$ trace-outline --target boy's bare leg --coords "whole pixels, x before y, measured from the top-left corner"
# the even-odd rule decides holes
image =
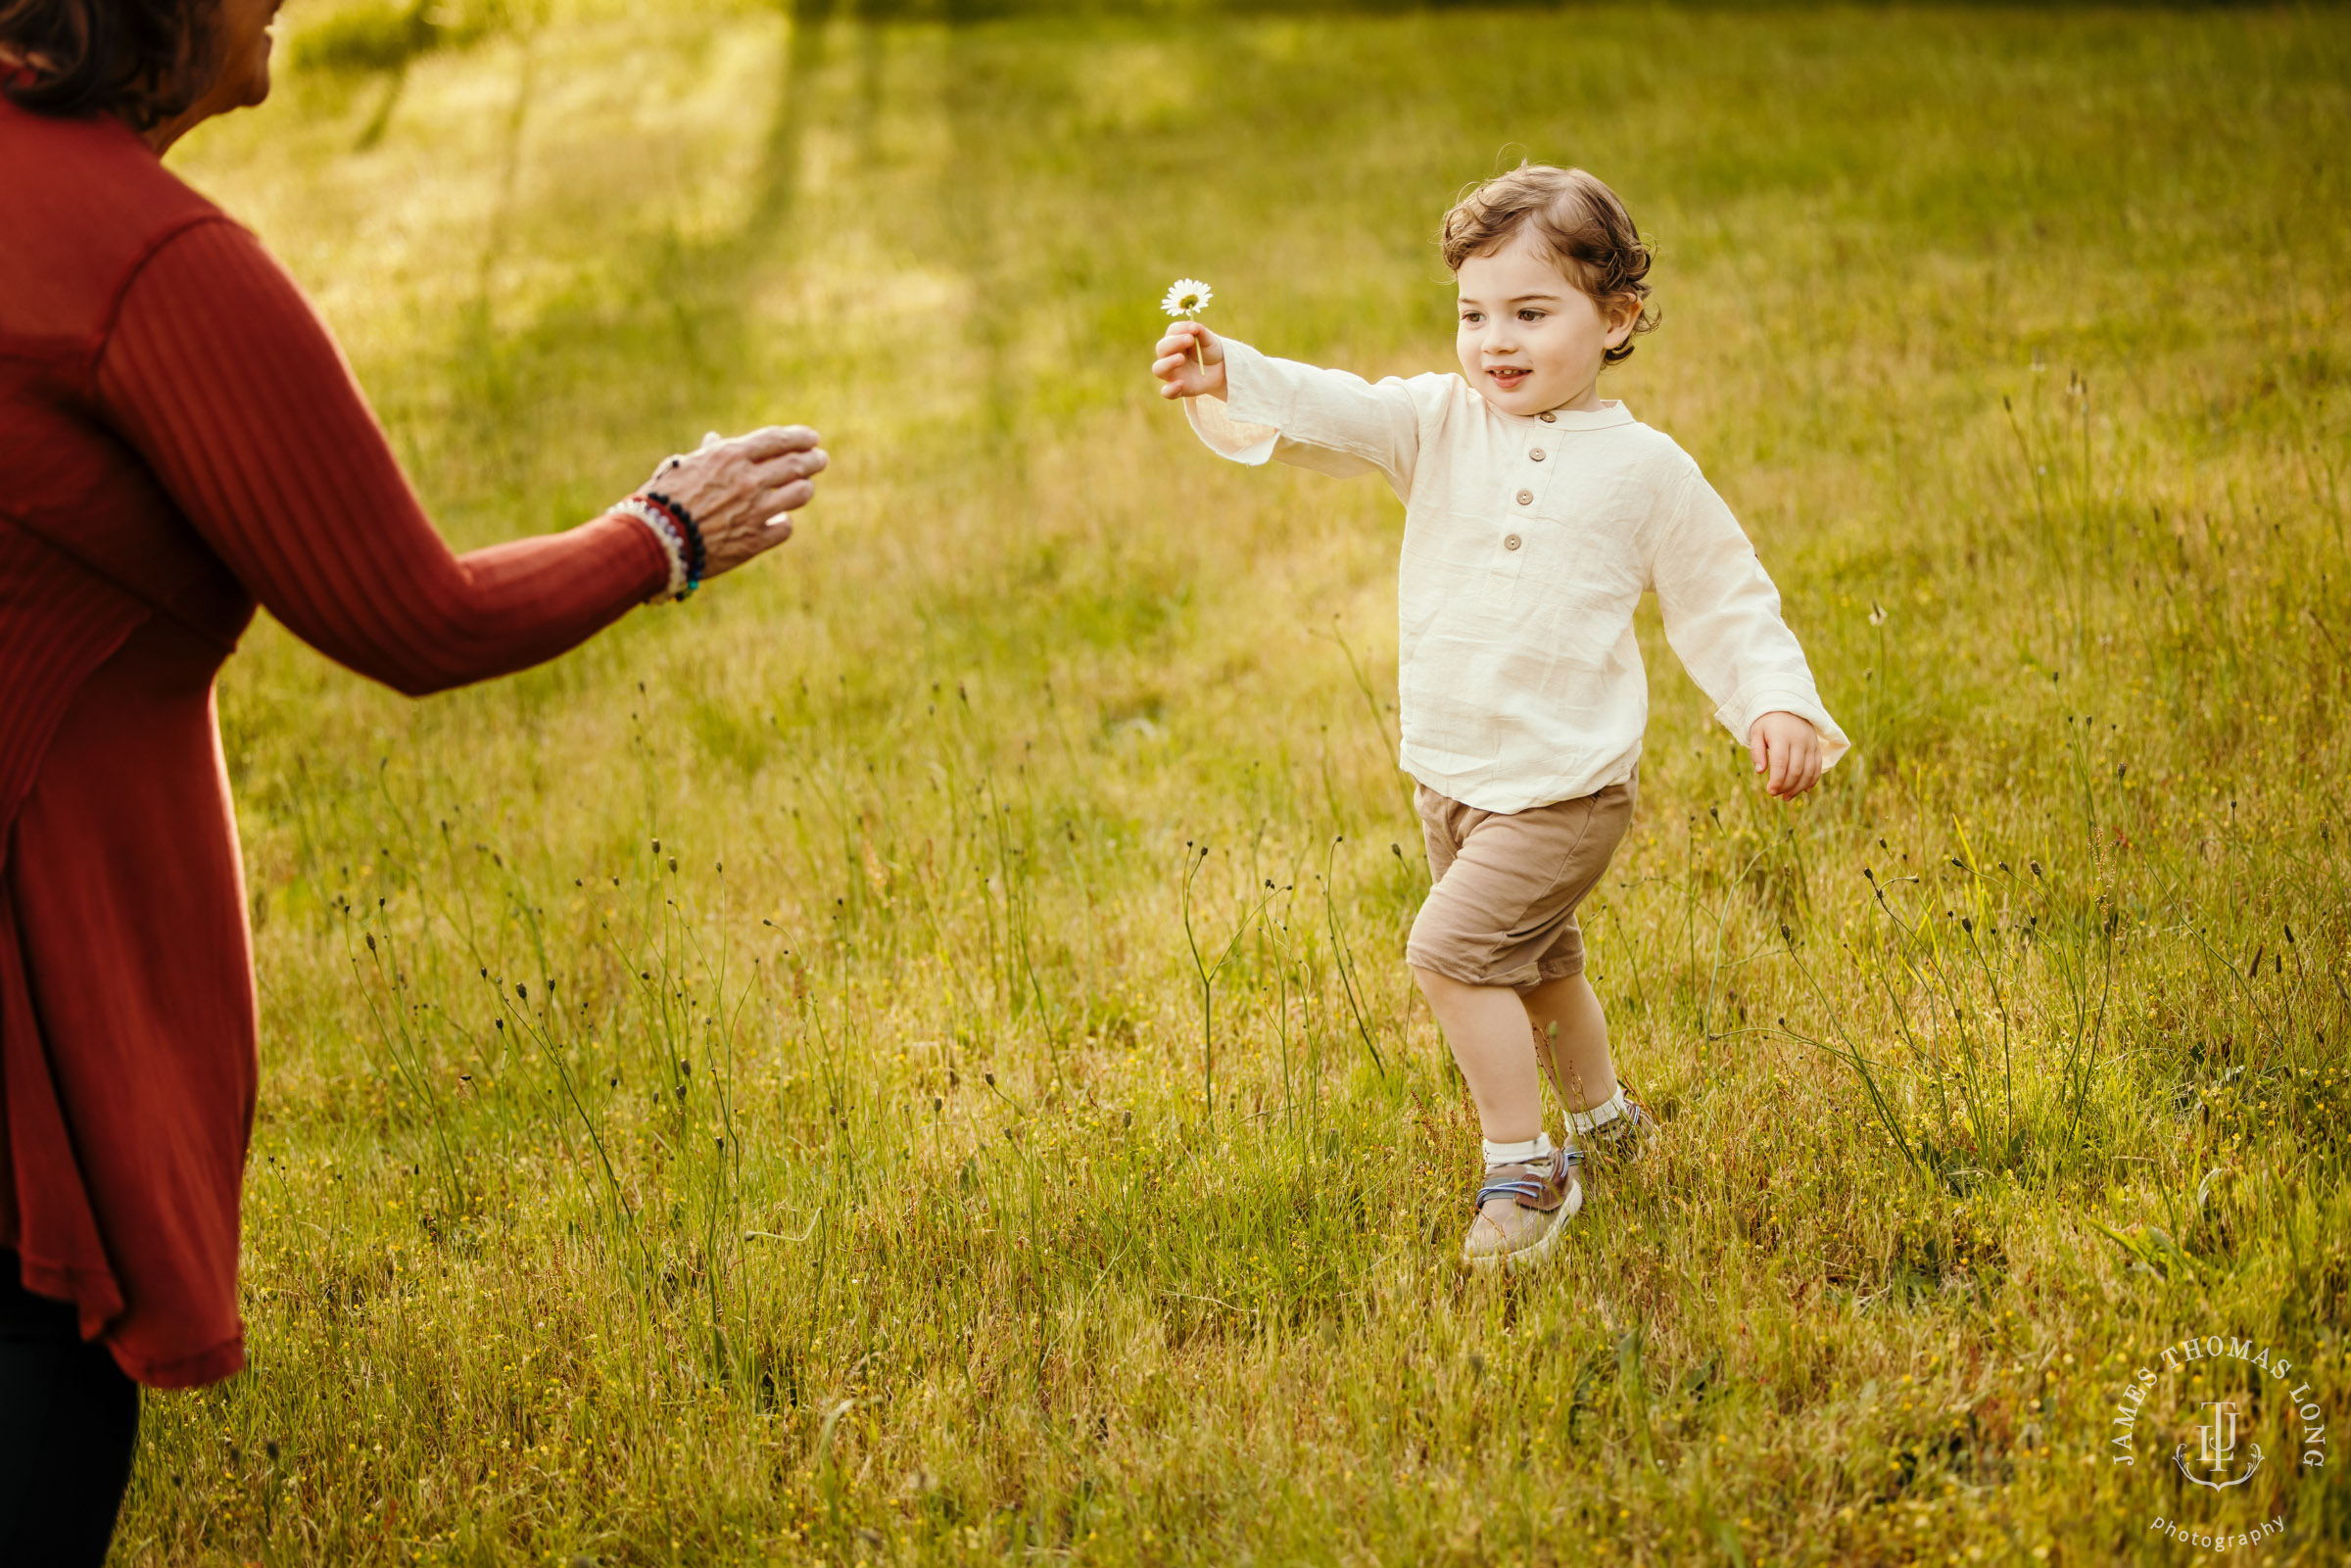
[[[1536,1138],[1543,1129],[1538,1065],[1527,1047],[1528,1011],[1510,987],[1470,985],[1416,966],[1412,971],[1441,1026],[1476,1104],[1484,1139],[1493,1143],[1517,1143]]]
[[[1618,1090],[1604,1010],[1588,980],[1580,974],[1546,981],[1519,995],[1525,1019],[1531,1022],[1555,1089],[1568,1113],[1584,1112],[1608,1101]]]

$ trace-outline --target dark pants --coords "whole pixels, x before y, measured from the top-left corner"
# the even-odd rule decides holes
[[[0,1248],[0,1562],[96,1568],[106,1556],[131,1468],[138,1414],[138,1387],[119,1369],[105,1347],[80,1340],[73,1307],[24,1291],[17,1254]]]

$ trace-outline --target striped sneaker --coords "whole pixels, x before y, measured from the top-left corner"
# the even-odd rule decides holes
[[[1487,1167],[1475,1202],[1477,1212],[1463,1245],[1463,1265],[1479,1271],[1523,1269],[1542,1262],[1583,1202],[1583,1189],[1577,1170],[1584,1157],[1575,1149],[1561,1149],[1536,1160]]]

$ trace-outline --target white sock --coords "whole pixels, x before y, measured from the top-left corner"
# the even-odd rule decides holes
[[[1518,1142],[1500,1143],[1482,1139],[1485,1164],[1489,1166],[1523,1163],[1551,1156],[1555,1151],[1547,1131],[1531,1139]]]
[[[1569,1112],[1570,1126],[1577,1132],[1596,1133],[1628,1115],[1628,1105],[1623,1091],[1620,1085],[1608,1100],[1584,1112]]]

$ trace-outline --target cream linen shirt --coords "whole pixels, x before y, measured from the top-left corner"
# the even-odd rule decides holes
[[[1505,814],[1590,794],[1634,775],[1647,722],[1647,682],[1632,619],[1643,591],[1656,592],[1669,643],[1742,744],[1758,716],[1780,709],[1804,717],[1820,734],[1826,766],[1848,749],[1848,740],[1822,705],[1800,646],[1782,619],[1779,596],[1738,522],[1691,458],[1668,436],[1637,421],[1620,404],[1523,417],[1500,413],[1456,373],[1368,382],[1350,374],[1271,357],[1225,338],[1227,397],[1185,400],[1192,427],[1215,451],[1248,465],[1275,459],[1338,476],[1379,472],[1407,505],[1399,593],[1402,767],[1428,788],[1481,810]]]

